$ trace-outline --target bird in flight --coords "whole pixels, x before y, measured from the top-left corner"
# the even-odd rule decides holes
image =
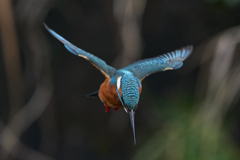
[[[86,97],[98,97],[103,103],[106,108],[107,113],[111,107],[116,111],[120,108],[124,108],[125,111],[130,114],[130,119],[133,132],[134,144],[136,144],[135,128],[134,119],[136,110],[138,106],[140,96],[142,89],[142,85],[141,83],[143,79],[151,74],[161,71],[172,70],[178,69],[183,66],[183,61],[190,55],[193,49],[192,45],[187,46],[182,48],[159,56],[152,58],[141,60],[130,65],[124,68],[118,70],[108,65],[101,59],[75,46],[44,24],[45,28],[57,39],[63,43],[66,49],[70,52],[75,55],[83,58],[87,60],[93,64],[97,69],[99,69],[106,78],[104,82],[101,85],[98,91],[91,94]]]

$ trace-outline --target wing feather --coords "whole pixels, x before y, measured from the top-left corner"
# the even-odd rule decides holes
[[[116,69],[106,64],[106,62],[99,58],[79,48],[75,46],[51,29],[45,24],[44,23],[45,28],[56,38],[63,43],[66,49],[70,52],[89,61],[98,69],[107,77],[111,77],[115,75],[116,71]]]
[[[133,72],[135,76],[136,76],[141,80],[147,76],[156,72],[170,70],[178,69],[183,66],[183,61],[190,55],[193,49],[193,46],[190,45],[174,51],[161,55],[157,57],[143,60],[141,60],[130,65],[124,68],[123,69],[123,70],[127,70]]]

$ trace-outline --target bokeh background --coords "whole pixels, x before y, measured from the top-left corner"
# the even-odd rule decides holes
[[[240,160],[240,52],[240,0],[60,0],[0,0],[0,160],[76,160],[83,159],[94,160],[109,159],[120,160],[124,159],[141,160]],[[133,137],[128,114],[122,109],[105,113],[105,106],[97,99],[88,99],[84,96],[98,90],[100,85],[104,80],[104,76],[87,61],[68,52],[59,41],[49,34],[43,26],[44,22],[51,28],[77,46],[103,59],[110,65],[120,68],[140,59],[153,57],[189,45],[194,45],[194,51],[179,70],[162,72],[147,77],[143,82],[143,90],[135,118],[137,145],[133,145]]]

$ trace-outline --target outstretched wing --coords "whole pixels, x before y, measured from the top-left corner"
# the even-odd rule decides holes
[[[183,61],[190,55],[193,49],[193,46],[186,46],[181,49],[161,55],[157,57],[143,60],[141,60],[130,65],[122,69],[130,71],[141,80],[147,76],[153,73],[161,71],[178,69],[179,68],[183,65]]]
[[[56,33],[56,32],[52,30],[45,24],[44,23],[45,28],[56,38],[63,43],[66,49],[75,55],[79,56],[89,61],[98,69],[107,77],[112,77],[116,73],[116,69],[108,65],[101,59],[75,46],[61,36]]]

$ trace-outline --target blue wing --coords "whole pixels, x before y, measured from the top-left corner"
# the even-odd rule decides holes
[[[193,49],[193,46],[186,46],[181,49],[161,55],[157,57],[143,60],[136,62],[122,69],[130,71],[141,80],[147,76],[153,73],[161,71],[178,69],[179,68],[183,65],[183,61],[190,55]]]
[[[107,77],[111,77],[115,75],[116,71],[116,69],[108,65],[101,59],[75,46],[61,36],[56,33],[56,32],[52,30],[45,24],[44,23],[45,28],[56,38],[63,43],[66,49],[75,55],[79,56],[89,61],[98,69]]]

